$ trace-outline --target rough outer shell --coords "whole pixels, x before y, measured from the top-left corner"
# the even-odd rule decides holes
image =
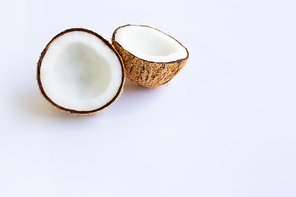
[[[165,84],[169,82],[172,78],[176,76],[185,65],[189,57],[189,53],[187,49],[178,41],[174,38],[166,34],[168,36],[172,38],[185,48],[187,53],[187,57],[183,59],[179,59],[175,61],[169,62],[153,62],[142,59],[137,57],[133,54],[126,50],[115,40],[115,36],[118,29],[122,28],[129,25],[124,25],[126,26],[121,26],[116,29],[113,34],[112,39],[112,43],[114,47],[122,58],[125,69],[125,76],[129,79],[135,84],[150,88],[155,88]],[[139,26],[147,27],[152,28],[148,26],[140,25]],[[160,31],[158,29],[155,30]]]

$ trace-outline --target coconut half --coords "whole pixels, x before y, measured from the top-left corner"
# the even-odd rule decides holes
[[[90,115],[101,111],[114,102],[119,96],[123,88],[124,78],[124,70],[122,60],[116,51],[108,41],[93,31],[81,28],[72,28],[64,31],[55,36],[47,45],[41,54],[37,66],[37,80],[41,93],[47,101],[60,110],[76,115]]]
[[[134,83],[150,88],[154,88],[167,83],[184,67],[189,57],[189,52],[181,43],[172,37],[158,30],[148,26],[138,25],[125,25],[117,28],[114,32],[112,38],[112,43],[122,58],[124,64],[126,77],[130,79]]]

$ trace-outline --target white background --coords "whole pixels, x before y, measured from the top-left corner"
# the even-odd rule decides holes
[[[48,0],[44,1],[22,0],[0,0],[0,93],[0,197],[6,197],[82,197],[258,197],[296,197],[296,191],[296,24],[296,4],[294,0],[218,0],[196,1],[190,0],[168,1],[160,0],[138,1],[125,0],[99,1],[84,0],[76,1]],[[169,84],[153,90],[136,86],[127,80],[124,91],[120,99],[100,114],[87,117],[76,117],[58,111],[41,97],[36,81],[36,66],[40,53],[51,38],[61,31],[73,27],[84,27],[95,31],[109,40],[117,26],[128,24],[144,24],[157,28],[179,40],[190,51],[190,58],[185,67]]]

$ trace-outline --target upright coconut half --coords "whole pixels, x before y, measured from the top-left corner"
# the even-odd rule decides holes
[[[158,30],[148,26],[136,25],[126,25],[117,28],[114,32],[112,38],[112,43],[122,58],[125,68],[126,77],[130,79],[134,83],[150,88],[154,88],[167,83],[184,67],[189,57],[188,50],[178,41],[172,37]]]
[[[119,55],[109,42],[93,31],[81,28],[72,28],[64,31],[55,36],[47,45],[41,54],[37,67],[37,80],[41,93],[47,101],[60,110],[76,115],[90,115],[101,111],[114,102],[119,96],[123,88],[124,78],[124,71],[122,61]]]

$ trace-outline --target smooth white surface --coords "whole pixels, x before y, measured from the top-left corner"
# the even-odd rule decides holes
[[[76,32],[67,33],[61,36],[51,43],[43,59],[40,72],[42,85],[47,96],[55,103],[61,106],[69,109],[85,111],[97,109],[103,106],[111,100],[112,100],[117,93],[122,81],[121,65],[117,56],[104,42],[93,35],[85,32]]]
[[[296,197],[296,92],[296,50],[295,1],[290,0],[276,1],[259,0],[239,1],[228,0],[222,1],[87,1],[47,1],[13,0],[0,2],[0,20],[2,29],[0,40],[0,83],[1,95],[0,110],[0,196],[59,197],[103,196],[108,197],[200,197]],[[190,53],[189,61],[182,71],[166,86],[152,90],[134,86],[127,80],[122,96],[114,104],[98,115],[87,117],[75,117],[58,111],[49,105],[40,95],[36,81],[36,66],[40,53],[51,38],[59,32],[70,27],[85,27],[93,30],[110,40],[113,32],[117,27],[128,23],[149,25],[158,28],[174,37],[187,47]]]
[[[188,56],[186,49],[175,40],[172,38],[152,28],[140,26],[136,26],[130,25],[132,26],[126,26],[121,28],[117,30],[115,37],[115,41],[119,43],[126,50],[140,58],[150,61],[159,62],[166,62],[175,61],[179,59],[184,59]]]

